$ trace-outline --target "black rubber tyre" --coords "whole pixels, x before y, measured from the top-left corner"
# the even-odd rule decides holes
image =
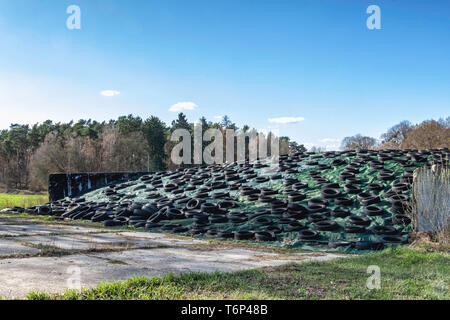
[[[279,191],[268,188],[261,188],[261,195],[267,196],[276,195],[279,193],[277,192]]]
[[[324,207],[329,205],[329,203],[326,199],[318,198],[313,198],[309,200],[308,201],[308,206],[317,205],[323,205]]]
[[[196,227],[191,229],[187,232],[193,235],[202,234],[206,233],[207,229],[205,228]]]
[[[179,226],[181,227],[176,227],[171,230],[171,232],[176,233],[184,233],[188,231],[189,230],[188,228],[184,226]]]
[[[276,234],[281,233],[284,231],[282,226],[277,224],[274,224],[269,226],[265,229],[268,231],[270,231],[276,233]]]
[[[283,213],[283,217],[286,218],[292,218],[298,220],[305,219],[307,214],[306,211],[293,211],[288,209],[288,210]]]
[[[235,231],[233,232],[234,236],[234,239],[237,240],[249,240],[254,238],[254,232],[250,231]]]
[[[206,202],[201,204],[201,211],[204,213],[217,213],[219,210],[218,206],[212,203]]]
[[[259,190],[249,186],[244,186],[240,188],[240,194],[243,196],[248,196],[252,194],[259,194],[260,192]]]
[[[180,210],[175,208],[168,208],[165,213],[165,216],[170,220],[174,220],[183,219],[185,218],[185,214]]]
[[[350,214],[351,214],[349,210],[340,208],[335,208],[331,213],[332,216],[338,218],[344,218],[350,216]]]
[[[404,214],[397,214],[392,217],[392,223],[396,225],[409,225],[411,222],[411,218]]]
[[[119,222],[112,219],[107,219],[109,220],[104,220],[103,223],[105,227],[112,227],[122,225],[124,224]]]
[[[289,232],[299,231],[307,228],[305,224],[297,221],[294,221],[287,224],[286,231]]]
[[[337,205],[348,206],[352,206],[353,204],[353,200],[351,198],[347,197],[338,197],[334,199],[334,204]]]
[[[257,183],[262,183],[266,182],[270,180],[269,177],[263,176],[259,176],[261,177],[257,177],[253,180]]]
[[[344,227],[344,232],[347,233],[362,233],[360,234],[366,233],[366,228],[364,226],[358,225],[349,225]]]
[[[347,172],[343,172],[339,175],[339,179],[342,181],[344,181],[348,179],[353,178],[355,177],[355,173]]]
[[[359,185],[363,183],[363,180],[359,178],[353,177],[355,178],[350,178],[345,180],[345,183],[348,184]]]
[[[234,237],[234,236],[233,232],[227,231],[219,231],[217,234],[218,237],[220,238],[229,239]]]
[[[361,188],[359,186],[351,184],[346,184],[344,187],[345,192],[347,192],[349,194],[358,194],[362,192]]]
[[[297,220],[293,218],[282,218],[278,220],[277,223],[277,224],[281,225],[288,224],[292,222],[294,222]]]
[[[328,215],[326,214],[314,213],[309,215],[308,218],[309,221],[315,223],[321,221],[328,220]]]
[[[390,226],[385,226],[379,225],[381,226],[374,226],[371,230],[374,234],[381,235],[394,235],[398,233],[398,231],[394,228]]]
[[[228,217],[226,215],[216,214],[208,217],[208,219],[211,224],[220,223],[224,223],[228,222]]]
[[[194,198],[192,199],[191,199],[187,202],[186,207],[189,210],[199,209],[203,201],[202,199]]]
[[[339,189],[331,188],[326,188],[321,190],[321,196],[326,199],[331,198],[336,198],[342,196],[342,194]]]
[[[165,224],[161,226],[161,230],[166,231],[170,231],[175,228],[177,227],[181,227],[181,225],[177,224]]]
[[[305,199],[306,199],[306,194],[298,192],[295,192],[288,195],[288,200],[290,203],[295,202],[301,201]]]
[[[407,239],[404,238],[404,237],[392,235],[386,235],[380,237],[380,240],[385,243],[395,243],[402,244],[407,243]]]
[[[335,249],[339,247],[349,247],[353,245],[353,243],[348,241],[337,241],[333,242],[329,242],[327,247]]]
[[[328,183],[321,186],[322,190],[325,189],[339,189],[340,187],[341,186],[337,183]]]
[[[278,216],[283,215],[286,211],[286,209],[284,208],[272,208],[270,211],[271,214],[274,215]]]
[[[368,215],[369,216],[380,216],[386,213],[384,209],[378,206],[370,205],[364,208],[364,213]]]
[[[405,211],[406,207],[405,205],[405,207],[401,206],[392,206],[391,208],[391,212],[393,212],[395,214],[405,214],[406,210]]]
[[[271,209],[286,208],[288,206],[287,203],[281,200],[277,199],[276,199],[270,203],[270,205]],[[291,205],[290,203],[289,205]]]
[[[388,201],[392,203],[397,202],[405,202],[409,201],[409,197],[405,194],[398,193],[398,194],[391,195],[388,199]]]
[[[371,224],[371,220],[366,217],[358,216],[351,216],[348,221],[352,224],[362,226],[367,226]]]
[[[299,239],[304,240],[316,240],[320,239],[320,236],[318,232],[313,230],[307,229],[299,231],[298,236]]]
[[[92,222],[101,222],[107,219],[108,219],[108,213],[105,211],[101,212],[99,212],[95,214],[94,215],[91,219]]]
[[[122,224],[127,224],[129,220],[129,218],[128,217],[118,216],[117,218],[117,215],[114,219],[114,221],[119,222],[117,223],[124,225]]]
[[[270,179],[273,180],[277,180],[282,179],[282,175],[280,174],[274,174],[270,176]]]
[[[367,190],[378,192],[384,190],[384,185],[380,183],[371,183],[366,186]]]
[[[274,201],[275,199],[273,197],[262,195],[261,195],[258,197],[258,201],[262,203],[270,203]]]
[[[154,229],[159,228],[163,225],[159,223],[146,222],[145,227],[145,229]]]
[[[50,215],[52,211],[52,208],[48,205],[44,205],[42,206],[38,206],[37,209],[37,214],[40,215]]]
[[[394,180],[395,178],[395,176],[393,174],[389,173],[380,173],[377,175],[377,179],[379,180],[386,181]]]
[[[220,210],[221,209],[235,208],[238,207],[238,203],[235,201],[227,200],[223,200],[225,201],[220,202],[218,206],[219,206]]]
[[[292,190],[297,191],[301,190],[302,189],[308,188],[308,184],[306,183],[298,182],[296,183],[295,183],[291,185],[292,189]]]
[[[232,223],[237,224],[243,223],[247,221],[248,220],[246,216],[242,217],[236,216],[237,217],[232,217],[229,219]]]
[[[376,251],[384,249],[384,245],[382,242],[374,241],[360,241],[356,242],[354,247],[358,250],[374,250]]]
[[[381,202],[379,196],[373,195],[372,196],[366,197],[361,199],[360,201],[362,205],[367,206]]]
[[[248,217],[249,220],[252,220],[258,217],[263,215],[267,215],[271,213],[270,210],[266,209],[263,209],[259,210],[255,212]]]
[[[400,182],[398,183],[394,183],[392,186],[392,191],[396,192],[400,192],[407,191],[410,189],[410,185],[406,183],[402,183]]]
[[[334,161],[333,159],[332,165],[335,166],[341,166],[347,164],[347,161],[344,159],[335,159]]]
[[[316,230],[325,231],[333,231],[339,229],[339,228],[338,224],[334,221],[328,220],[323,220],[314,223],[314,227]]]
[[[276,240],[276,236],[274,232],[262,231],[260,232],[256,232],[255,235],[255,239],[258,241],[274,241]]]
[[[309,213],[314,213],[325,212],[326,210],[326,206],[322,204],[317,204],[315,205],[309,205],[307,209]]]
[[[262,216],[258,217],[253,220],[252,221],[256,224],[263,226],[265,226],[269,225],[273,223],[272,219],[271,219],[267,217]]]
[[[133,224],[134,228],[138,229],[141,228],[145,228],[146,222],[147,221],[137,221]]]

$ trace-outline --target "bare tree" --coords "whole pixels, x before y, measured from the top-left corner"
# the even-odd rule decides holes
[[[385,133],[381,137],[383,140],[380,147],[384,149],[401,149],[402,145],[409,133],[413,130],[413,126],[410,122],[405,120],[392,127]]]
[[[422,122],[420,125],[415,126],[414,129],[409,132],[408,135],[402,144],[402,148],[411,149],[431,149],[449,147],[450,143],[450,127],[448,124],[448,120],[442,120],[438,121],[432,120]]]
[[[370,137],[366,136],[362,136],[361,134],[356,134],[358,135],[347,137],[345,137],[342,141],[341,148],[345,150],[365,150],[375,147],[377,142],[375,138]]]

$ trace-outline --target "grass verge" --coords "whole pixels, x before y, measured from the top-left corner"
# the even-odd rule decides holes
[[[15,206],[24,207],[22,208],[38,205],[44,204],[48,202],[48,194],[38,194],[30,195],[20,194],[0,193],[0,210],[4,208],[10,208]]]
[[[96,288],[79,291],[69,290],[62,294],[52,295],[44,293],[34,292],[27,295],[26,299],[225,299],[449,299],[450,263],[448,252],[440,252],[425,246],[399,247],[378,252],[354,257],[336,259],[324,262],[291,263],[281,266],[227,273],[190,273],[177,276],[169,274],[164,277],[135,277],[126,281],[101,284]],[[381,289],[368,290],[366,283],[368,278],[367,267],[375,264],[381,269]]]

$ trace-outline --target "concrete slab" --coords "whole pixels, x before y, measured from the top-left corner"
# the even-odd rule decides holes
[[[24,253],[39,253],[40,250],[35,248],[25,246],[15,241],[4,239],[0,239],[0,256],[3,255],[17,254]]]
[[[147,239],[160,244],[171,246],[177,246],[201,244],[208,244],[208,241],[196,239],[191,239],[187,238],[185,239],[181,238],[177,238],[171,237],[165,234],[160,233],[144,232],[119,232],[119,234],[127,238],[134,239]]]
[[[208,241],[204,240],[174,237],[159,233],[111,230],[105,234],[105,229],[73,225],[21,224],[16,220],[13,225],[0,224],[0,235],[14,236],[14,240],[6,238],[0,238],[0,297],[7,298],[23,297],[31,291],[43,291],[52,293],[61,292],[71,287],[73,277],[79,269],[81,287],[85,288],[95,286],[104,281],[126,280],[135,275],[143,275],[148,276],[159,275],[163,276],[169,272],[177,274],[191,271],[208,272],[222,271],[227,272],[245,269],[279,265],[292,261],[325,260],[338,257],[340,255],[320,253],[297,253],[281,254],[241,248],[224,249],[208,248]],[[114,252],[89,253],[68,255],[56,257],[1,258],[3,254],[28,253],[39,253],[38,249],[22,245],[16,241],[34,244],[50,245],[63,249],[81,251],[95,249],[113,248]]]
[[[103,248],[108,245],[105,243],[100,243],[92,241],[88,241],[85,239],[78,239],[71,235],[50,235],[44,236],[38,235],[38,236],[16,237],[21,241],[33,244],[48,245],[56,247],[61,249],[72,250],[87,250]],[[117,246],[119,244],[113,244]]]
[[[170,272],[175,274],[194,271],[210,272],[221,271],[227,272],[245,269],[279,265],[292,261],[301,261],[305,259],[327,259],[322,256],[317,257],[302,253],[297,254],[298,258],[280,259],[277,254],[264,254],[270,258],[261,259],[257,256],[262,252],[240,249],[209,250],[203,251],[180,248],[156,248],[114,252],[108,252],[85,255],[86,254],[57,257],[35,257],[24,259],[4,259],[0,261],[0,296],[7,298],[18,298],[23,297],[31,291],[62,292],[73,285],[74,276],[79,275],[80,286],[84,288],[93,287],[104,281],[112,281],[125,280],[136,275],[152,276],[157,274],[162,276]],[[338,255],[331,255],[327,258],[333,258]]]
[[[86,250],[106,248],[135,249],[133,248],[145,248],[161,246],[179,246],[190,245],[200,243],[208,243],[204,241],[176,239],[164,235],[152,237],[136,237],[140,233],[131,233],[127,234],[117,233],[87,233],[83,234],[72,234],[50,235],[42,235],[22,236],[16,237],[16,239],[33,244],[50,245],[59,248],[69,250]]]
[[[111,233],[100,233],[98,234],[93,234],[73,235],[72,237],[79,240],[96,245],[101,245],[111,247],[134,248],[142,248],[155,247],[161,244],[150,239],[140,238],[125,237],[119,234]]]
[[[97,232],[102,229],[78,226],[60,225],[52,225],[30,224],[21,224],[23,225],[15,224],[5,224],[1,225],[0,223],[0,235],[7,236],[32,235],[56,234],[63,233],[84,233]]]
[[[37,225],[0,225],[0,235],[8,236],[27,235],[47,234],[56,233],[60,231],[57,229],[53,229],[48,227]]]

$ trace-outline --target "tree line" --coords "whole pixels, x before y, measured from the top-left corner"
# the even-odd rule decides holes
[[[341,149],[346,150],[388,149],[437,149],[450,147],[450,116],[445,119],[433,120],[426,120],[418,124],[412,124],[409,120],[402,121],[388,129],[386,133],[382,134],[379,141],[375,138],[359,134],[352,136],[346,137],[342,140]]]
[[[177,129],[186,129],[193,135],[194,123],[190,123],[184,114],[180,113],[176,119],[168,126],[157,117],[153,116],[146,119],[131,115],[120,117],[116,120],[100,122],[93,120],[80,120],[76,122],[62,123],[49,120],[39,124],[29,125],[12,124],[9,129],[0,131],[0,186],[7,191],[20,190],[46,190],[48,173],[89,172],[108,172],[172,170],[178,168],[170,160],[170,155],[173,147],[179,142],[170,140],[172,132]],[[225,135],[226,129],[233,129],[238,132],[254,132],[259,137],[270,138],[271,132],[266,136],[246,125],[239,129],[228,116],[224,116],[220,122],[212,122],[203,117],[199,120],[203,133],[210,128],[218,129]],[[298,144],[287,137],[278,137],[280,142],[280,154],[286,154],[293,151],[306,151],[303,145]],[[203,142],[203,150],[207,145],[211,142]]]

